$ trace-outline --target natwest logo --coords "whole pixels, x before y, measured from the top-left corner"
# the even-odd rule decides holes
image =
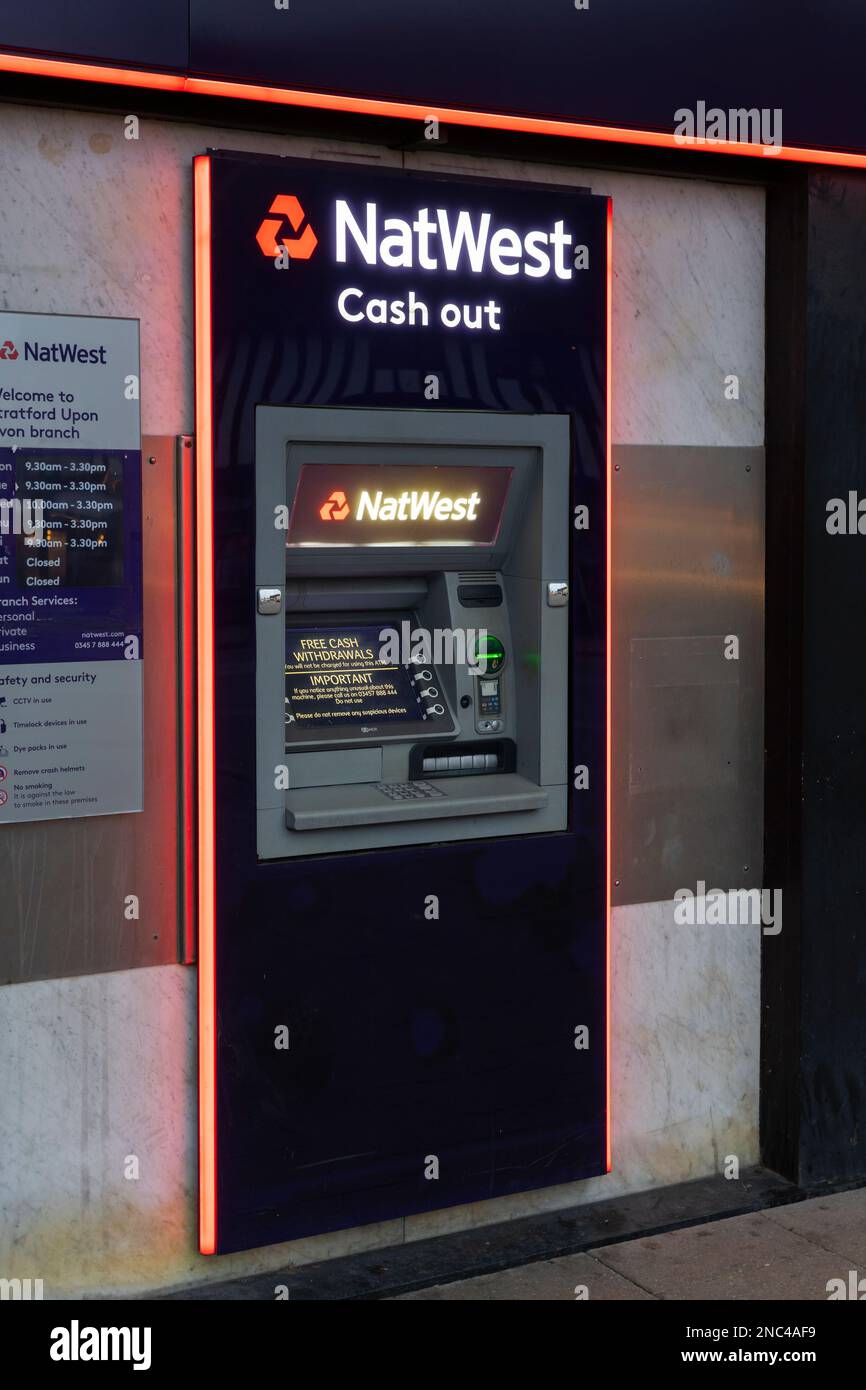
[[[399,494],[387,495],[380,490],[375,493],[362,488],[354,512],[354,520],[376,522],[433,521],[450,522],[473,521],[477,519],[481,496],[476,490],[465,496],[450,497],[438,490],[404,491]],[[320,518],[326,522],[346,520],[353,510],[344,491],[334,490],[318,511]]]
[[[563,219],[557,220],[549,227],[524,231],[503,225],[496,226],[491,212],[476,213],[465,210],[419,208],[411,220],[391,216],[382,218],[377,203],[368,201],[357,213],[345,199],[335,200],[335,255],[338,263],[361,260],[369,266],[383,265],[395,268],[417,268],[433,271],[491,273],[508,278],[521,274],[538,280],[552,273],[557,279],[570,280],[575,270],[588,269],[588,247],[576,244]]]
[[[107,348],[103,345],[96,347],[86,347],[77,343],[57,341],[45,344],[34,341],[25,341],[23,345],[25,361],[48,363],[74,363],[85,365],[107,364]],[[0,345],[0,360],[13,361],[19,359],[19,351],[13,342],[7,340]]]
[[[350,513],[350,507],[344,492],[335,490],[321,507],[319,513],[322,521],[344,521]]]
[[[497,275],[505,278],[523,275],[533,280],[552,276],[561,280],[571,280],[576,270],[588,269],[589,255],[587,245],[577,244],[561,218],[548,227],[523,230],[496,224],[492,213],[421,207],[409,218],[382,215],[377,202],[369,201],[354,208],[348,200],[339,198],[334,201],[334,260],[340,264],[364,262],[367,266]],[[277,195],[259,227],[255,238],[262,253],[270,259],[309,260],[319,242],[297,195]]]
[[[379,522],[430,521],[450,522],[473,521],[477,519],[481,496],[476,490],[468,495],[451,497],[438,490],[404,491],[399,494],[387,495],[380,491],[372,492],[362,489],[355,513],[355,520]]]
[[[441,464],[431,463],[386,462],[366,464],[332,462],[302,463],[289,513],[286,542],[288,546],[335,546],[490,545],[496,542],[513,471],[510,466]]]
[[[270,258],[276,258],[285,255],[290,259],[309,260],[318,244],[318,239],[309,221],[302,234],[298,235],[306,216],[299,200],[295,195],[277,195],[268,210],[277,216],[266,217],[262,222],[256,235],[256,240],[263,254]],[[278,235],[284,231],[287,222],[296,235],[292,237]]]

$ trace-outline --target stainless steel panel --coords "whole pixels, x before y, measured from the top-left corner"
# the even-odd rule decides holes
[[[317,752],[294,752],[285,759],[288,770],[289,787],[293,790],[314,787],[328,787],[382,781],[383,757],[380,747]]]
[[[622,446],[614,449],[612,562],[613,566],[612,837],[613,903],[620,904],[670,899],[677,889],[704,881],[711,887],[759,886],[762,870],[764,467],[761,449]],[[725,638],[739,638],[739,659],[725,658]]]
[[[178,961],[179,957],[178,830],[179,730],[178,714],[177,519],[175,437],[143,438],[144,684],[144,811],[134,814],[29,823],[5,827],[0,835],[0,984],[94,973]],[[127,898],[138,898],[138,918],[127,916]]]
[[[736,785],[738,773],[739,660],[725,659],[725,635],[720,633],[710,637],[632,638],[630,645],[630,685],[629,794],[679,788],[709,789],[723,785]]]

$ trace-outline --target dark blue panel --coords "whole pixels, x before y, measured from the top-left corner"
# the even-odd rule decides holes
[[[859,1178],[866,1172],[866,1010],[866,933],[862,931],[864,794],[866,774],[866,649],[862,636],[866,581],[862,534],[831,534],[828,530],[829,500],[866,496],[866,398],[861,388],[866,368],[866,284],[861,270],[866,247],[866,176],[860,171],[832,171],[809,178],[806,306],[805,419],[804,576],[802,684],[803,713],[800,834],[802,838],[802,944],[799,971],[789,983],[784,1008],[798,1018],[799,1144],[797,1177],[804,1185]]]
[[[125,3],[121,0],[28,0],[0,0],[0,49],[23,49],[54,57],[70,56],[148,68],[185,69],[188,53],[188,0],[148,0],[144,3]]]
[[[190,0],[192,71],[304,89],[672,131],[677,109],[705,101],[708,106],[782,108],[784,143],[866,149],[866,108],[863,101],[863,55],[866,50],[866,7],[858,0],[732,0],[721,6],[689,0],[600,0],[579,12],[570,0],[447,0],[409,5],[403,0],[379,0],[372,5],[352,0],[292,0],[289,10],[237,4],[235,0]]]
[[[354,0],[292,0],[287,10],[229,0],[151,0],[145,7],[98,0],[75,6],[64,0],[3,0],[0,10],[0,47],[150,68],[187,69],[194,74],[310,90],[671,132],[679,107],[781,108],[783,141],[790,144],[866,151],[866,109],[862,100],[862,55],[866,48],[866,9],[859,0],[732,0],[724,6],[674,0],[651,6],[644,0],[605,0],[581,11],[566,0],[444,0],[428,5],[386,0],[367,6]]]
[[[218,1250],[226,1251],[562,1182],[603,1171],[605,1163],[605,533],[605,251],[607,200],[565,190],[361,170],[354,166],[221,156],[213,164],[215,420]],[[572,547],[571,757],[590,766],[591,790],[571,793],[568,832],[261,864],[255,854],[254,414],[261,403],[427,408],[446,408],[569,413],[573,427],[573,503],[588,503],[596,525]],[[332,263],[333,202],[377,200],[382,215],[410,217],[422,206],[493,212],[494,220],[524,232],[562,220],[589,247],[591,268],[566,281],[419,272]],[[399,295],[414,285],[430,300],[497,297],[503,304],[503,331],[480,334],[346,326],[335,313],[337,290],[348,283]],[[278,273],[254,241],[258,226],[277,194],[297,196],[320,242],[311,259]],[[433,371],[442,379],[439,406],[423,401],[422,378]],[[283,1022],[292,1030],[289,1053],[274,1050],[274,1027]],[[441,1161],[439,1181],[424,1180],[423,1159],[433,1152]],[[426,894],[440,897],[440,921],[422,917]],[[575,1050],[574,1029],[590,1026],[592,1049]]]

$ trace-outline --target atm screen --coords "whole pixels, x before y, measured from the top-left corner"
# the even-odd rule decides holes
[[[447,711],[436,672],[428,667],[425,673],[430,679],[421,679],[422,667],[412,671],[405,665],[383,657],[383,629],[399,626],[390,622],[286,628],[285,721],[287,742],[305,736],[326,737],[330,729],[344,737],[369,736],[381,727],[382,733],[395,732],[394,726],[407,726],[410,733],[432,722],[441,728]]]

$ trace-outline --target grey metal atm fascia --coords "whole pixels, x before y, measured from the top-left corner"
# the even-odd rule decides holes
[[[290,504],[293,493],[286,463],[292,448],[309,444],[404,446],[407,451],[442,448],[449,451],[448,462],[480,463],[486,449],[519,461],[496,543],[488,547],[390,547],[363,551],[366,571],[386,575],[503,570],[516,595],[510,603],[513,625],[534,627],[544,656],[542,682],[530,693],[527,675],[519,699],[533,701],[540,712],[518,752],[518,769],[547,791],[547,804],[539,810],[391,825],[363,824],[335,831],[289,832],[284,820],[284,794],[275,787],[275,768],[286,762],[283,715],[285,628],[283,617],[257,615],[257,720],[258,854],[264,859],[368,849],[399,844],[548,832],[565,828],[567,821],[568,609],[546,604],[547,585],[568,578],[570,443],[568,416],[459,411],[259,406],[256,412],[256,549],[254,602],[258,588],[280,588],[285,609],[287,572],[301,574],[322,560],[323,550],[286,550],[285,531],[274,524],[279,510]],[[391,746],[355,749],[358,781],[397,780],[405,776],[406,744]],[[328,572],[338,578],[357,571],[358,550],[328,549]],[[540,507],[538,546],[512,542],[520,533],[526,513]],[[452,738],[472,738],[471,722],[459,727]]]

